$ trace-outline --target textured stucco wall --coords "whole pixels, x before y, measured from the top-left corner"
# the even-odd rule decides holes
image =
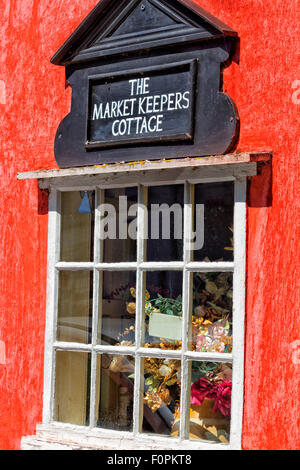
[[[299,151],[299,120],[300,102],[299,44],[300,6],[298,0],[196,0],[200,5],[238,31],[240,38],[240,54],[224,75],[225,91],[236,101],[241,119],[241,134],[238,150],[274,150],[273,175],[266,167],[261,176],[254,178],[249,189],[247,282],[246,361],[243,443],[244,449],[299,449],[299,378],[300,374],[299,333],[299,227],[298,165]],[[50,65],[49,59],[97,2],[92,0],[0,0],[1,9],[0,42],[0,221],[0,445],[0,449],[18,449],[22,436],[33,434],[42,414],[43,351],[46,291],[47,199],[38,190],[35,182],[18,182],[15,174],[20,171],[54,168],[53,142],[57,125],[68,112],[70,103],[70,89],[65,90],[64,69]]]

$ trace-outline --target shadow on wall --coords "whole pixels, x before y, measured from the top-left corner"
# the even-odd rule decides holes
[[[272,160],[268,162],[263,162],[259,163],[258,168],[258,175],[251,178],[248,183],[248,188],[247,201],[249,207],[271,207],[273,200],[273,183],[272,164]]]
[[[38,197],[38,215],[47,215],[48,213],[48,198],[49,196],[47,191],[45,190],[41,190],[37,185]]]

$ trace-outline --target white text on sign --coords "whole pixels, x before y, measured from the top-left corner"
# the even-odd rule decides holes
[[[190,91],[182,92],[174,92],[154,95],[150,95],[150,77],[129,80],[130,97],[135,96],[136,97],[103,103],[94,104],[92,116],[92,120],[102,120],[113,119],[111,130],[113,137],[145,134],[159,132],[163,132],[163,127],[165,114],[173,111],[190,109]]]

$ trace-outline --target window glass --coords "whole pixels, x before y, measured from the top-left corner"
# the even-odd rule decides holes
[[[178,430],[176,424],[176,416],[179,416],[181,389],[181,362],[177,360],[171,359],[144,358],[144,395],[143,418],[143,432],[174,437],[178,437]]]
[[[114,355],[104,354],[97,357],[97,376],[96,411],[96,422],[98,427],[115,430],[132,431],[133,425],[133,407],[134,385],[134,373],[135,365],[134,358],[130,356]]]
[[[103,261],[107,263],[132,262],[136,261],[136,247],[137,207],[137,187],[132,188],[110,189],[104,191],[104,205],[100,207],[102,222],[101,237],[103,240]]]
[[[91,359],[90,354],[78,352],[64,351],[57,351],[56,356],[55,391],[54,420],[61,422],[85,426],[89,424],[89,406],[90,384],[90,369]]]
[[[59,274],[58,311],[57,326],[57,341],[81,343],[91,343],[92,314],[93,292],[93,273],[86,271],[61,271]]]
[[[183,259],[183,219],[184,197],[184,187],[181,185],[167,186],[148,187],[148,229],[147,252],[147,261],[175,261]]]
[[[190,439],[206,440],[216,442],[229,443],[230,433],[231,404],[232,382],[232,368],[231,364],[215,363],[191,361],[191,388],[189,410],[189,435]]]
[[[181,271],[156,271],[154,272],[147,272],[146,277],[145,308],[145,347],[176,350],[181,349],[182,337],[182,283],[183,277]]]
[[[194,261],[233,261],[233,218],[234,196],[234,182],[223,182],[221,183],[199,184],[195,186],[194,223],[194,231],[197,235],[197,243],[195,243],[193,254]]]
[[[208,352],[231,353],[232,349],[232,307],[233,285],[233,273],[193,273],[193,300],[192,323],[192,340],[191,342],[192,350],[199,352]]]
[[[94,219],[95,193],[92,191],[61,192],[61,242],[60,261],[86,262],[93,260],[94,232]]]
[[[105,271],[101,273],[100,285],[102,286],[102,299],[99,300],[99,308],[100,312],[99,319],[99,324],[98,339],[103,345],[131,346],[135,344],[136,291],[135,292],[136,280],[136,275],[135,271]]]
[[[230,439],[232,373],[233,289],[234,269],[239,266],[239,255],[235,264],[215,264],[215,262],[232,262],[234,258],[233,242],[234,182],[186,185],[186,195],[190,190],[192,207],[187,207],[194,233],[194,241],[191,261],[208,263],[196,265],[184,262],[183,255],[191,245],[183,238],[184,204],[184,185],[140,187],[139,192],[147,204],[146,218],[137,216],[143,212],[137,210],[138,188],[99,189],[101,217],[95,219],[95,191],[67,192],[61,194],[61,241],[60,260],[65,262],[54,267],[58,272],[58,291],[54,290],[53,297],[57,303],[55,318],[57,325],[56,341],[54,345],[56,361],[54,409],[53,418],[57,421],[118,431],[133,432],[133,427],[145,434],[226,444]],[[144,246],[141,242],[137,258],[137,229],[147,235]],[[93,251],[94,231],[99,242],[96,258]],[[139,381],[139,393],[134,393],[135,378]],[[187,424],[185,431],[181,426],[183,415]],[[181,389],[185,400],[181,402]],[[82,262],[90,262],[86,267]]]

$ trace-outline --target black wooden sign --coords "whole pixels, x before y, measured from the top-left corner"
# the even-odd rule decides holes
[[[101,0],[71,36],[52,58],[52,63],[65,66],[67,82],[72,86],[72,98],[71,111],[61,122],[57,131],[54,148],[56,160],[60,168],[110,163],[224,154],[233,150],[237,143],[239,132],[239,116],[232,99],[223,91],[222,73],[224,68],[229,66],[234,55],[237,33],[202,9],[192,0]]]
[[[109,76],[97,76],[89,78],[89,99],[86,148],[102,148],[110,146],[126,145],[138,143],[163,142],[182,140],[192,140],[194,132],[194,102],[195,94],[196,60],[162,67],[162,66],[122,72]]]

